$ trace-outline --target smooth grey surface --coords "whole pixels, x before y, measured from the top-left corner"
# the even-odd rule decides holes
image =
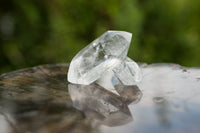
[[[134,118],[134,121],[125,125],[113,128],[102,126],[101,129],[102,132],[107,133],[111,132],[120,133],[124,132],[127,133],[134,133],[132,132],[141,133],[156,133],[154,132],[165,133],[173,132],[180,133],[198,133],[200,130],[200,76],[200,68],[185,68],[178,65],[172,64],[154,64],[152,65],[146,65],[142,68],[143,74],[143,78],[142,82],[138,85],[143,94],[142,100],[138,104],[129,106],[131,113]]]
[[[34,67],[0,75],[0,133],[75,133],[87,132],[97,133],[153,133],[157,132],[162,133],[199,133],[200,129],[200,68],[187,68],[172,64],[151,64],[153,65],[140,64],[143,74],[143,79],[141,83],[136,86],[120,86],[109,87],[110,83],[107,79],[104,82],[105,89],[96,83],[88,86],[75,85],[67,83],[66,80],[68,65],[66,64],[57,64],[55,65],[47,65]]]

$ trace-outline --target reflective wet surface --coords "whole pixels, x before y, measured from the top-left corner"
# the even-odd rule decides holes
[[[113,132],[118,133],[144,133],[142,132],[153,133],[157,132],[162,133],[176,132],[174,133],[199,133],[200,129],[200,68],[187,68],[172,64],[157,64],[149,65],[141,64],[143,75],[143,79],[141,83],[136,86],[126,86],[118,84],[113,86],[109,79],[88,85],[78,85],[67,83],[67,76],[68,65],[64,64],[58,64],[56,65],[47,65],[34,67],[0,75],[0,133],[75,133],[109,133]]]
[[[68,89],[69,89],[69,93],[71,97],[73,103],[73,107],[83,112],[87,119],[88,119],[92,120],[95,124],[97,126],[101,125],[105,125],[111,127],[124,125],[133,121],[133,118],[130,111],[128,107],[129,104],[133,103],[139,99],[141,98],[142,94],[140,90],[139,90],[137,86],[121,86],[117,87],[121,89],[120,93],[124,94],[122,95],[118,95],[111,92],[105,89],[97,84],[94,83],[90,85],[77,85],[69,84]],[[122,92],[121,91],[125,91],[124,93]]]

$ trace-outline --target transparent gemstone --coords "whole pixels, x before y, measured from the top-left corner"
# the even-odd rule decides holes
[[[126,59],[112,70],[114,73],[114,74],[116,77],[122,84],[127,85],[132,85],[136,84],[141,81],[142,77],[142,74],[140,69],[136,62],[135,62],[131,59],[128,57]]]
[[[100,78],[98,79],[96,83],[101,84],[104,88],[108,88],[109,90],[113,90],[114,86],[117,85],[121,84],[126,85],[135,85],[141,81],[142,77],[142,73],[139,67],[136,62],[135,62],[131,59],[129,57],[125,57],[127,58],[123,61],[118,61],[121,62],[110,71],[105,74]]]
[[[107,72],[108,72],[121,63],[126,58],[129,47],[131,40],[132,34],[127,32],[121,31],[108,31],[95,40],[77,54],[73,59],[70,65],[68,73],[68,81],[72,83],[79,84],[83,84],[87,85],[95,81],[101,77]]]

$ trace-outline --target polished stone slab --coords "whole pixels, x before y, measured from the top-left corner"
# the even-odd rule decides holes
[[[200,130],[200,108],[200,68],[188,68],[173,64],[140,64],[143,75],[143,80],[136,86],[131,86],[117,85],[111,88],[111,83],[106,83],[107,80],[104,80],[104,87],[100,86],[97,82],[90,85],[79,85],[68,83],[66,77],[68,69],[68,64],[53,64],[51,65],[43,65],[24,69],[0,75],[0,133],[75,133],[108,133],[112,132],[119,133],[134,133],[132,132],[153,133],[157,132],[164,133],[174,132],[177,133],[198,133]]]

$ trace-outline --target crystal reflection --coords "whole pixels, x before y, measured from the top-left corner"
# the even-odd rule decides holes
[[[83,111],[87,119],[95,121],[94,122],[94,124],[99,125],[103,124],[112,127],[126,124],[134,120],[133,119],[133,118],[128,107],[129,104],[136,103],[139,101],[142,96],[142,94],[138,87],[134,85],[135,86],[130,86],[118,85],[114,86],[114,87],[116,91],[119,95],[118,95],[107,90],[99,85],[95,83],[89,85],[68,84],[69,93],[71,97],[73,103],[73,107],[81,111]]]

